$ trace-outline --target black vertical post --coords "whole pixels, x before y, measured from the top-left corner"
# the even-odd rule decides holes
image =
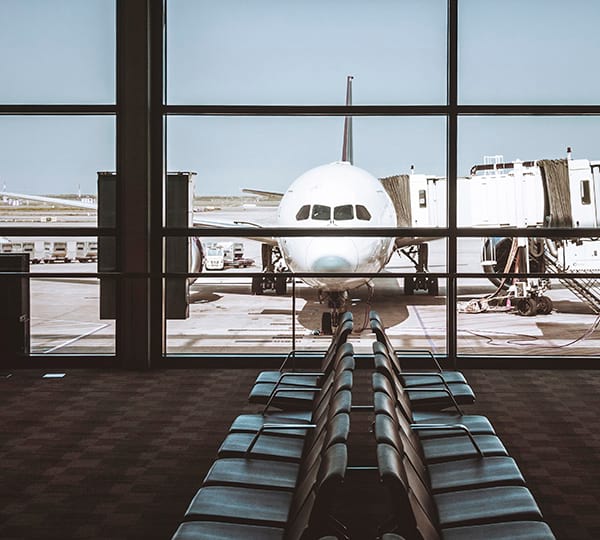
[[[458,114],[458,0],[448,0],[448,13],[447,52],[448,56],[447,69],[447,102],[448,106],[447,127],[447,173],[448,241],[447,253],[448,253],[447,267],[448,274],[446,306],[447,310],[447,354],[455,369],[457,358],[457,277],[457,190]]]
[[[116,334],[117,356],[124,367],[134,369],[144,369],[150,366],[149,241],[150,177],[150,68],[149,25],[151,0],[117,0],[117,146],[116,150],[118,186],[117,210],[118,232],[117,262],[123,275],[118,288]]]
[[[166,17],[164,0],[150,0],[150,52],[152,60],[150,78],[150,124],[151,128],[150,147],[150,236],[151,240],[150,263],[150,348],[151,365],[157,365],[166,351],[166,336],[165,295],[162,278],[164,245],[162,236],[163,224],[163,185],[166,173],[165,146],[165,120],[163,116],[163,110],[165,99],[165,90],[164,79],[166,50],[165,45],[165,27]]]

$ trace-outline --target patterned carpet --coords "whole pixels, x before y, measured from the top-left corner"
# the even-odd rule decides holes
[[[197,370],[165,370],[149,373],[84,370],[69,370],[63,379],[43,379],[38,371],[16,371],[0,380],[0,539],[169,539],[213,459],[231,421],[240,412],[257,410],[246,404],[246,396],[257,370]],[[478,396],[477,404],[469,409],[489,416],[508,449],[517,460],[548,521],[559,539],[600,539],[600,372],[591,371],[535,371],[471,370],[466,373]],[[375,529],[379,514],[380,489],[371,472],[352,473],[340,503],[356,538],[361,539]],[[353,412],[351,461],[358,466],[373,463],[369,433],[370,413]],[[365,389],[368,373],[358,374],[354,403],[366,404],[370,395]],[[366,488],[356,497],[356,487]]]

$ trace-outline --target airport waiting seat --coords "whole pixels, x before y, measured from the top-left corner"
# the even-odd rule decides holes
[[[475,396],[470,386],[465,383],[448,383],[441,378],[441,374],[434,372],[429,373],[430,384],[408,387],[403,384],[401,374],[397,372],[389,355],[379,342],[373,343],[374,361],[376,371],[384,375],[395,384],[403,387],[414,408],[422,410],[439,410],[460,405],[470,404],[474,402]]]
[[[417,393],[431,400],[446,399],[454,410],[415,410],[415,405],[410,398],[409,390],[403,387],[394,372],[389,366],[389,359],[384,355],[375,354],[375,362],[378,367],[377,372],[372,375],[372,382],[375,390],[386,394],[392,398],[403,415],[412,423],[426,422],[431,423],[442,423],[446,422],[461,423],[467,425],[472,433],[483,433],[494,434],[494,428],[485,416],[464,414],[456,400],[447,388],[437,388],[422,387],[418,389],[412,389],[412,394]],[[433,431],[432,433],[423,433],[424,438],[441,436]]]
[[[327,374],[332,367],[332,363],[339,347],[345,343],[353,328],[353,318],[351,312],[345,312],[341,316],[328,348],[326,351],[321,351],[309,350],[303,351],[296,349],[290,351],[277,371],[264,371],[259,374],[256,379],[255,384],[275,384],[279,381],[280,383],[289,384],[296,386],[313,386],[318,385],[320,375],[316,375],[306,374],[296,370],[295,363],[299,360],[297,356],[303,353],[307,353],[312,356],[316,354],[322,355],[320,365],[318,372]],[[290,370],[289,364],[294,365]]]
[[[269,459],[264,456],[253,457],[252,452],[242,457],[229,457],[217,459],[205,477],[202,485],[239,485],[263,487],[276,487],[280,489],[293,489],[296,483],[300,467],[299,463]],[[349,432],[349,420],[351,392],[347,390],[342,390],[332,400],[330,410],[324,411],[321,415],[327,415],[326,419],[318,418],[314,421],[315,429],[324,421],[328,423],[326,434],[318,434],[304,443],[302,463],[309,466],[316,458],[321,448],[347,440]],[[290,433],[288,437],[297,438],[296,433]],[[345,415],[334,422],[335,417],[342,414]],[[283,427],[296,424],[281,424],[277,427]],[[280,431],[275,434],[287,433],[288,430]]]
[[[249,445],[254,444],[252,451],[254,457],[292,461],[297,461],[301,455],[304,439],[298,437],[296,430],[290,434],[262,433],[258,439],[255,433],[234,431],[229,433],[218,450],[218,457],[243,457]],[[316,394],[315,400],[308,403],[313,406],[313,411],[323,411],[322,403],[330,403],[341,409],[338,410],[328,410],[326,415],[320,412],[313,429],[307,429],[306,440],[310,441],[321,436],[328,424],[328,418],[340,416],[347,405],[342,400],[329,401],[341,391],[346,390],[351,390],[353,381],[352,371],[344,370],[340,372],[335,370],[327,376],[326,385],[320,389],[316,389],[310,394]],[[328,433],[329,444],[333,441],[335,433]],[[302,396],[307,394],[302,392]]]
[[[377,444],[377,456],[380,479],[387,488],[390,496],[390,509],[392,514],[393,530],[410,538],[443,539],[454,538],[454,540],[486,538],[485,531],[492,529],[503,536],[497,538],[518,538],[521,531],[525,532],[535,530],[542,534],[539,539],[549,539],[554,538],[546,524],[536,525],[542,522],[542,514],[528,489],[522,486],[508,486],[463,490],[433,495],[406,462],[406,455],[402,456],[395,448],[386,444]],[[459,534],[449,533],[456,528],[463,529]]]
[[[485,434],[481,435],[473,434],[463,425],[457,425],[445,424],[441,425],[421,424],[411,424],[397,412],[392,401],[380,395],[376,391],[374,396],[386,409],[375,416],[376,434],[378,442],[385,442],[399,448],[405,445],[413,449],[426,464],[485,456],[508,456],[507,450],[497,436]],[[418,436],[418,431],[438,431],[445,435],[434,438],[423,439]]]
[[[287,539],[316,538],[331,531],[330,517],[336,494],[344,479],[347,463],[347,450],[345,444],[337,444],[325,450],[322,461],[305,475],[301,484],[290,497],[290,493],[285,491],[253,490],[240,491],[235,496],[222,490],[218,491],[211,488],[201,488],[188,509],[185,521],[180,526],[171,540],[235,540],[242,539],[280,540]],[[211,491],[206,491],[201,494],[202,489]]]
[[[304,380],[304,384],[295,385],[290,377],[284,378],[287,373],[283,374],[281,379],[274,383],[255,383],[249,395],[248,401],[251,403],[264,404],[270,403],[280,408],[291,409],[305,409],[309,408],[314,395],[311,390],[320,388],[328,378],[332,371],[354,370],[355,364],[352,345],[348,342],[337,347],[332,359],[328,360],[328,365],[325,371],[314,373],[313,384],[308,384],[308,380]],[[291,394],[292,389],[297,391]]]
[[[525,485],[525,481],[514,459],[505,455],[493,455],[487,456],[482,450],[483,456],[475,448],[474,457],[466,457],[455,450],[448,451],[446,459],[433,463],[426,463],[420,447],[399,431],[391,418],[385,414],[378,414],[375,419],[375,435],[377,443],[384,443],[390,445],[400,453],[405,454],[415,472],[433,493],[475,488],[501,486],[505,485],[514,486],[520,486]],[[438,439],[438,444],[447,445],[451,448],[455,448],[453,439]],[[472,447],[478,443],[471,443]]]
[[[402,353],[421,359],[431,365],[427,369],[440,374],[444,381],[449,384],[454,383],[465,383],[467,382],[463,374],[457,371],[449,370],[443,370],[435,356],[430,350],[424,349],[398,349],[394,347],[386,333],[384,325],[381,319],[376,311],[371,310],[369,315],[371,328],[376,337],[377,341],[383,345],[394,363],[396,372],[402,374],[403,370],[400,361]],[[420,386],[429,386],[432,382],[425,370],[423,373],[419,373],[408,375],[402,375],[402,379],[403,385],[407,387]]]

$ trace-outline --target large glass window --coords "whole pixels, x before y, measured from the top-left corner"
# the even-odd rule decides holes
[[[568,2],[554,0],[459,0],[459,101],[464,104],[522,104],[535,105],[558,104],[599,104],[598,91],[599,76],[595,64],[600,46],[600,37],[597,31],[597,22],[600,15],[600,4],[586,0],[573,0]]]
[[[373,4],[354,0],[341,3],[336,0],[280,2],[276,0],[262,0],[248,3],[242,0],[211,1],[169,0],[167,4],[167,97],[170,104],[344,104],[339,83],[352,74],[363,87],[353,98],[356,104],[439,104],[444,102],[446,75],[446,2],[442,0],[384,0]]]
[[[115,239],[97,236],[100,191],[104,196],[104,219],[100,226],[115,228],[116,201],[114,183],[107,189],[98,187],[105,172],[116,170],[116,60],[116,0],[92,0],[88,2],[65,0],[19,2],[8,0],[0,3],[0,69],[2,76],[0,96],[0,264],[2,272],[12,272],[13,276],[2,276],[2,287],[18,286],[18,290],[4,291],[12,300],[5,306],[5,313],[15,314],[19,323],[18,338],[7,346],[6,355],[24,362],[27,354],[45,356],[92,355],[115,355],[115,282],[99,284],[98,269],[116,271]],[[99,252],[103,254],[103,263],[98,262]]]
[[[6,0],[0,2],[0,71],[3,79],[0,88],[0,103],[37,104],[80,104],[85,103],[106,104],[115,102],[115,0]]]

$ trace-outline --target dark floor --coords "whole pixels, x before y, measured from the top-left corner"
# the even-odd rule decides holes
[[[9,378],[0,378],[0,539],[169,539],[213,459],[232,419],[241,412],[256,410],[244,402],[257,370],[172,370],[148,373],[70,370],[64,379],[42,379],[39,372],[15,370]],[[468,410],[488,414],[506,446],[518,462],[551,527],[559,539],[600,539],[600,371],[470,371],[465,373],[478,394],[477,405]],[[373,473],[361,472],[350,474],[342,500],[347,520],[355,532],[354,538],[364,539],[376,526],[375,516],[384,513],[379,503],[384,499]],[[364,465],[375,462],[369,433],[370,413],[357,412],[352,415],[351,464]],[[368,403],[367,373],[358,373],[354,403]]]

